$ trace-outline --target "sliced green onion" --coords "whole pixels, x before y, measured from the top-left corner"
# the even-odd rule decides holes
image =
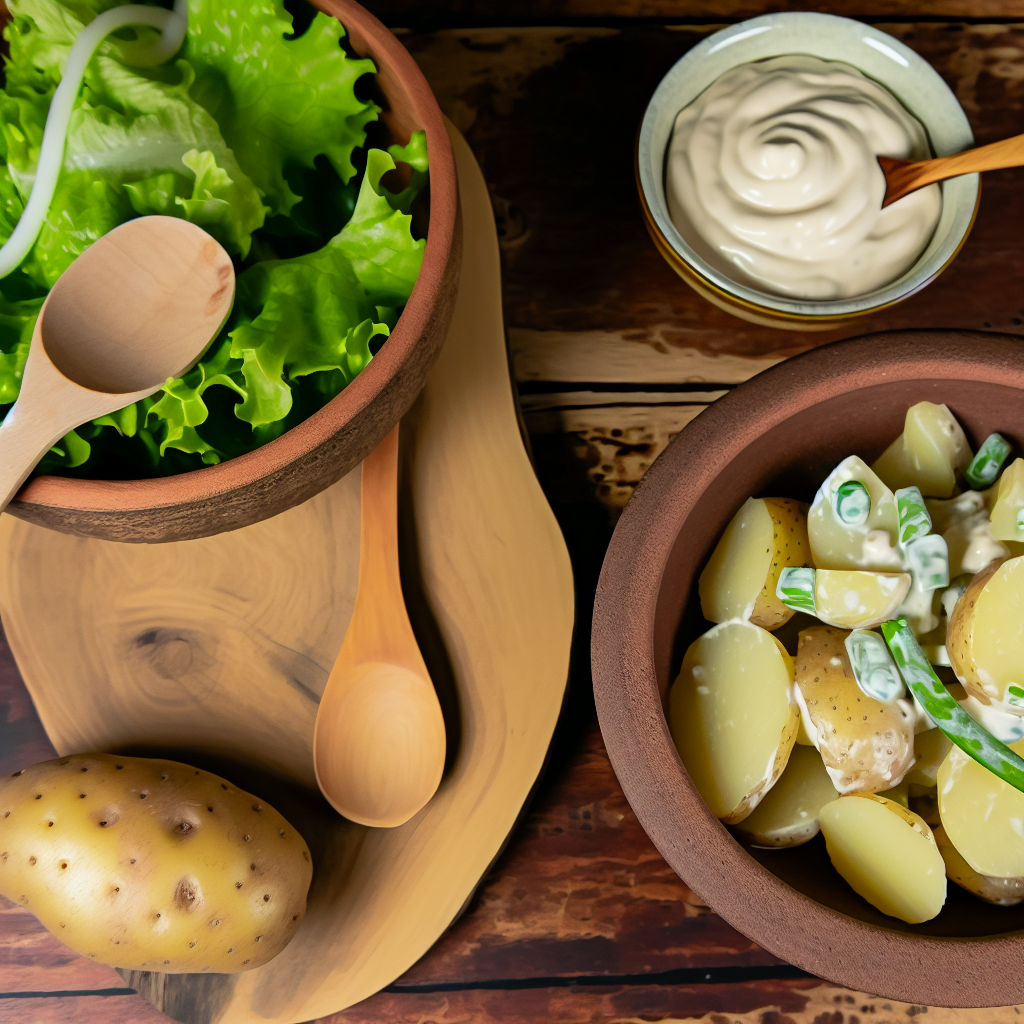
[[[859,526],[867,522],[871,507],[871,499],[867,487],[860,480],[849,480],[839,485],[835,492],[834,507],[837,518],[846,525]]]
[[[904,618],[884,622],[881,628],[897,666],[911,691],[929,716],[949,739],[975,760],[1017,790],[1024,792],[1024,759],[995,737],[972,718],[957,702],[935,674]]]
[[[1015,684],[1011,684],[1007,687],[1005,700],[1008,705],[1020,708],[1024,708],[1024,688]]]
[[[905,545],[914,538],[929,534],[932,529],[932,521],[920,490],[916,485],[899,489],[895,493],[899,525],[899,545]]]
[[[904,695],[905,691],[903,680],[894,664],[885,641],[879,634],[867,629],[854,629],[846,638],[844,642],[849,657],[855,680],[863,693],[876,700],[889,703]]]
[[[913,577],[915,588],[927,592],[949,586],[949,559],[947,543],[941,535],[916,536],[906,547],[905,551]]]
[[[973,489],[980,490],[991,486],[996,480],[1011,449],[1009,444],[999,433],[993,433],[986,438],[965,471],[965,478]]]
[[[815,611],[814,593],[815,587],[815,569],[806,567],[788,567],[783,569],[780,575],[776,590],[776,596],[788,607],[794,610],[807,612],[813,615]]]

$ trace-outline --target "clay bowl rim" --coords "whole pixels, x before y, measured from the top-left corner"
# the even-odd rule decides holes
[[[889,929],[840,913],[793,888],[751,856],[710,811],[689,778],[672,741],[659,692],[655,648],[656,613],[666,564],[690,512],[727,468],[731,459],[773,426],[819,403],[860,389],[905,380],[968,380],[1023,389],[1024,342],[1016,337],[969,331],[898,331],[831,343],[771,367],[707,408],[678,435],[652,465],[620,519],[605,558],[596,593],[592,637],[592,670],[598,719],[612,765],[629,802],[649,837],[677,874],[725,920],[776,955],[816,975],[857,990],[908,1002],[947,1006],[1009,1005],[1017,1002],[1024,987],[1022,930],[972,938],[932,936]],[[691,591],[694,577],[673,585]]]
[[[360,55],[371,54],[379,72],[384,68],[404,84],[416,116],[426,134],[430,163],[430,211],[423,262],[410,298],[387,342],[353,381],[316,413],[260,448],[224,462],[171,476],[125,480],[97,480],[47,475],[30,478],[14,500],[9,512],[33,520],[32,507],[68,512],[131,513],[194,505],[250,486],[313,453],[365,410],[399,373],[417,345],[432,314],[444,298],[446,270],[459,241],[457,237],[458,193],[454,156],[439,107],[421,71],[399,40],[373,15],[353,0],[310,0],[317,9],[338,18]],[[275,508],[268,515],[284,510]]]

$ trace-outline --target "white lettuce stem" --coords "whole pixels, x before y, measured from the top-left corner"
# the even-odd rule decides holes
[[[187,28],[187,0],[175,0],[174,11],[136,5],[121,6],[102,13],[81,31],[70,51],[61,80],[50,104],[35,178],[30,195],[18,224],[0,251],[0,278],[7,276],[22,262],[34,245],[48,212],[63,163],[68,125],[86,68],[96,49],[110,33],[124,27],[146,25],[160,30],[160,36],[152,43],[135,42],[122,44],[123,57],[134,66],[150,66],[164,62],[175,54],[182,44]]]

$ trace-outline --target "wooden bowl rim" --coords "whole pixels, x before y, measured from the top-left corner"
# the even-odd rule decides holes
[[[713,815],[689,778],[672,742],[658,687],[654,656],[655,615],[665,566],[679,534],[696,503],[738,452],[773,426],[814,405],[847,392],[900,380],[968,379],[1024,389],[1021,369],[1024,343],[1017,337],[982,332],[913,330],[875,334],[828,344],[770,368],[713,404],[684,429],[652,465],[620,519],[603,564],[596,595],[592,637],[592,668],[598,717],[613,768],[636,815],[661,854],[686,883],[729,923],[780,957],[816,975],[859,990],[908,1002],[950,1006],[1010,1005],[1018,1001],[1024,988],[1024,931],[974,938],[946,938],[889,930],[837,912],[794,889],[751,857]]]
[[[426,133],[430,164],[430,213],[423,262],[409,301],[385,345],[356,378],[319,411],[260,448],[220,464],[166,477],[125,480],[94,480],[48,475],[32,478],[14,500],[20,505],[94,512],[128,512],[198,503],[254,484],[315,451],[375,400],[400,369],[419,340],[444,290],[444,272],[455,246],[458,194],[454,155],[439,106],[421,70],[401,43],[379,20],[353,0],[318,0],[316,6],[341,20],[349,36],[354,32],[365,42],[378,67],[385,63],[406,89],[412,110]]]

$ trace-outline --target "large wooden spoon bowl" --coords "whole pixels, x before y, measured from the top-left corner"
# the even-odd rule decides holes
[[[352,470],[382,439],[414,402],[439,351],[452,315],[461,257],[456,175],[452,150],[439,107],[423,75],[402,45],[379,21],[352,0],[315,0],[316,6],[341,20],[358,55],[371,57],[377,67],[378,102],[385,107],[382,120],[393,140],[405,142],[413,131],[425,130],[430,163],[430,209],[425,255],[417,283],[394,331],[379,353],[351,384],[317,413],[262,448],[219,465],[160,479],[105,481],[43,476],[32,479],[7,508],[14,516],[63,532],[126,542],[164,542],[209,536],[258,522],[307,500]]]

